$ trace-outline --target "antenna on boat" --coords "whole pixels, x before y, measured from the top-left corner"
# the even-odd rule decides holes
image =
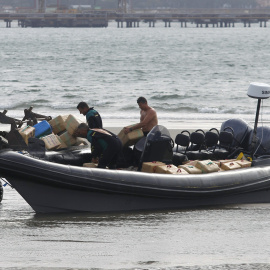
[[[270,97],[270,85],[263,83],[253,82],[251,83],[250,84],[247,93],[248,96],[252,98],[258,99],[257,106],[257,108],[255,120],[253,134],[251,145],[252,157],[253,158],[255,146],[257,141],[257,136],[256,138],[257,133],[257,129],[259,114],[261,104],[261,100],[264,99],[266,99]]]

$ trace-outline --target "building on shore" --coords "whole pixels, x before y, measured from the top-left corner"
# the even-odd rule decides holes
[[[257,2],[260,8],[261,7],[270,7],[270,0],[257,0]]]

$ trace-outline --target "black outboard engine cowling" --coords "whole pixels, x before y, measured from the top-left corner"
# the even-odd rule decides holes
[[[256,133],[257,140],[256,144],[254,148],[254,154],[255,156],[270,155],[270,127],[266,126],[262,127],[258,127],[257,130],[257,135]],[[249,142],[251,145],[253,134],[253,132],[251,132],[251,134]],[[253,149],[249,149],[250,151]]]
[[[248,149],[249,144],[249,140],[251,136],[252,130],[252,129],[248,124],[248,123],[241,119],[230,119],[222,123],[220,130],[221,131],[223,131],[225,129],[229,132],[230,132],[230,129],[226,129],[227,128],[229,127],[230,128],[233,130],[234,140],[232,144],[232,147],[241,147],[245,149]]]
[[[171,164],[172,162],[173,152],[173,148],[174,144],[169,132],[164,126],[158,125],[157,125],[150,131],[146,138],[143,151],[141,155],[139,167],[139,170],[143,162],[159,161],[163,162],[167,164]]]

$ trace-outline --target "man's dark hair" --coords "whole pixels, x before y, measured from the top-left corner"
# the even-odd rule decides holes
[[[85,102],[81,102],[77,105],[77,109],[82,108],[80,109],[89,108],[88,104]]]
[[[86,123],[82,123],[78,125],[80,126],[77,127],[77,130],[88,130],[89,128],[87,124]]]
[[[138,105],[140,103],[145,103],[143,104],[147,103],[147,102],[146,98],[142,97],[139,97],[137,100]]]

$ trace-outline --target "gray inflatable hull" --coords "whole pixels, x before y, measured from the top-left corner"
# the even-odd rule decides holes
[[[98,213],[103,212],[122,212],[183,209],[234,204],[259,203],[270,203],[270,166],[260,166],[226,172],[196,175],[179,175],[155,174],[117,170],[94,169],[58,164],[33,158],[13,151],[0,151],[0,173],[17,191],[33,209],[37,213],[84,212]]]

